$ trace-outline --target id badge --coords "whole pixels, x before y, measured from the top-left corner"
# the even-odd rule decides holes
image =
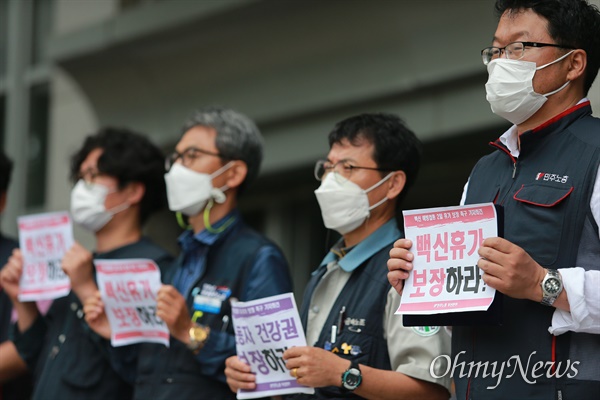
[[[231,295],[231,288],[224,286],[220,286],[204,283],[198,294],[194,295],[193,308],[196,311],[201,311],[205,313],[219,314],[221,311],[222,303],[228,299]]]

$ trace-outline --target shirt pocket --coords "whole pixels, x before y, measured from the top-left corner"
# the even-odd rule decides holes
[[[544,266],[550,266],[556,261],[561,243],[564,223],[567,210],[567,204],[574,187],[563,185],[557,186],[546,184],[525,184],[514,194],[513,198],[516,202],[516,214],[510,221],[511,226],[507,226],[506,232],[511,232],[510,240],[521,246],[539,263]]]
[[[89,340],[85,333],[80,331],[76,334],[72,334],[63,345],[62,351],[64,358],[64,367],[62,375],[62,381],[67,385],[75,388],[84,389],[89,389],[99,384],[102,379],[105,372],[108,367],[107,362],[103,356],[100,349],[93,343]]]

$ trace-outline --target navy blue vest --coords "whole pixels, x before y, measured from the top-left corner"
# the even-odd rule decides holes
[[[331,326],[336,324],[342,306],[346,309],[344,326],[332,348],[338,348],[337,355],[349,360],[378,369],[390,370],[391,366],[386,339],[384,337],[383,321],[387,297],[390,287],[387,278],[387,261],[389,257],[389,248],[386,247],[375,254],[355,270],[337,298],[319,336],[318,342],[313,346],[323,348],[330,339]],[[303,399],[316,398],[321,399],[344,398],[361,398],[351,392],[344,391],[337,387],[315,388],[315,395],[311,396],[300,394],[286,397],[290,399]],[[304,328],[306,329],[310,300],[316,287],[326,271],[325,265],[314,274],[306,288],[300,314]]]
[[[588,269],[599,269],[600,244],[597,226],[592,216],[589,205],[600,160],[600,120],[591,117],[590,103],[582,103],[536,129],[521,134],[520,155],[516,160],[498,140],[491,144],[499,150],[479,160],[470,177],[466,203],[494,202],[503,206],[505,213],[504,237],[522,248],[545,268],[566,268],[578,266]],[[506,369],[501,383],[494,390],[486,388],[497,385],[498,377],[455,377],[458,399],[556,399],[596,399],[600,390],[597,358],[600,354],[600,335],[569,333],[555,337],[548,332],[554,309],[528,300],[519,300],[504,296],[504,324],[499,327],[454,327],[452,349],[454,355],[464,351],[457,361],[507,362],[511,356],[519,356],[524,368],[529,364],[527,375],[531,385],[522,378],[518,368],[512,378],[506,378],[515,367],[515,361]],[[547,362],[555,360],[559,374],[567,373],[573,376],[572,363],[579,360],[579,374],[572,379],[564,374],[561,378],[544,376],[533,378],[532,367],[537,362]]]
[[[201,400],[236,399],[236,394],[232,392],[226,384],[212,377],[205,376],[194,356],[186,346],[177,340],[171,340],[171,347],[168,349],[161,345],[141,344],[135,394],[136,399],[166,400],[171,399],[196,399]],[[202,288],[204,284],[227,287],[231,290],[231,297],[243,300],[242,295],[247,275],[261,247],[273,244],[260,234],[241,223],[221,239],[211,246],[207,258],[205,274],[194,284],[193,288]],[[196,321],[217,331],[222,329],[224,315],[231,317],[231,307],[229,301],[223,301],[219,314],[205,313]],[[193,290],[187,300],[191,316],[193,313]],[[174,263],[173,272],[183,264],[183,254]],[[215,375],[224,371],[225,365],[215,365]],[[229,323],[226,331],[234,335],[233,324]],[[235,348],[231,348],[231,355],[235,355]]]

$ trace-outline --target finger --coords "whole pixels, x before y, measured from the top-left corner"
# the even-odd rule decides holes
[[[403,260],[406,262],[412,262],[414,259],[414,254],[408,250],[403,248],[392,248],[389,253],[390,258],[393,259],[398,259]]]
[[[497,290],[501,292],[504,292],[504,285],[502,280],[497,277],[487,274],[483,274],[482,279],[486,285]]]
[[[178,293],[177,289],[171,285],[162,285],[157,293],[165,295],[168,294]]]
[[[13,265],[5,271],[3,271],[5,274],[5,278],[8,283],[15,283],[19,281],[20,280],[21,272],[18,268]]]
[[[157,309],[156,314],[156,316],[166,323],[168,325],[172,325],[173,319],[169,316],[172,315],[163,309]]]
[[[482,258],[478,260],[477,265],[481,270],[485,272],[484,276],[487,275],[498,278],[500,279],[503,272],[503,267],[491,261]]]
[[[253,381],[242,381],[236,380],[232,378],[227,377],[227,383],[230,388],[234,393],[238,391],[239,389],[248,390],[255,390],[256,388],[256,383]]]
[[[173,314],[175,313],[175,309],[172,304],[168,303],[164,301],[160,301],[162,302],[157,302],[157,308],[156,306],[157,314],[159,311],[168,314]]]
[[[497,237],[486,238],[482,243],[482,246],[494,249],[502,253],[506,254],[510,253],[513,249],[515,245],[509,241],[503,238]]]
[[[397,271],[393,271],[388,273],[388,280],[391,286],[395,288],[396,290],[400,294],[403,289],[404,283],[404,279],[407,279],[402,277],[406,273],[398,271]]]
[[[237,356],[231,356],[233,357],[229,357],[226,361],[226,366],[232,368],[232,369],[240,372],[249,373],[251,372],[251,367]]]
[[[303,353],[303,349],[305,349],[305,346],[296,346],[288,349],[284,352],[283,357],[284,360],[290,360],[294,358],[300,357]]]
[[[162,297],[157,297],[157,309],[160,308],[173,308],[175,305],[175,301],[172,299],[163,295]]]
[[[86,309],[84,306],[84,313],[86,322],[91,323],[95,322],[98,318],[100,314],[96,309]]]
[[[398,248],[409,249],[412,247],[412,242],[410,239],[402,238],[400,239],[398,239],[394,244],[394,248]]]
[[[408,272],[412,270],[413,268],[413,264],[409,262],[402,260],[390,258],[387,262],[388,271],[405,271],[408,277]]]
[[[500,251],[493,247],[482,245],[478,250],[478,254],[481,258],[481,259],[490,261],[499,265],[503,265],[506,258],[506,254]]]
[[[227,378],[240,383],[251,383],[255,382],[256,378],[254,374],[249,371],[242,371],[237,369],[230,366],[226,366],[225,371]]]

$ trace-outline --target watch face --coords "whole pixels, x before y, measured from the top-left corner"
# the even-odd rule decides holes
[[[207,329],[206,329],[202,327],[194,327],[192,332],[191,333],[195,341],[199,342],[203,342],[207,338],[208,334]]]
[[[553,295],[557,294],[560,290],[562,286],[560,280],[554,277],[551,277],[546,280],[545,281],[543,287],[545,292],[549,295]]]
[[[360,385],[361,381],[361,374],[359,370],[354,368],[350,368],[344,375],[344,379],[343,383],[345,388],[350,390],[354,390],[355,389]]]

